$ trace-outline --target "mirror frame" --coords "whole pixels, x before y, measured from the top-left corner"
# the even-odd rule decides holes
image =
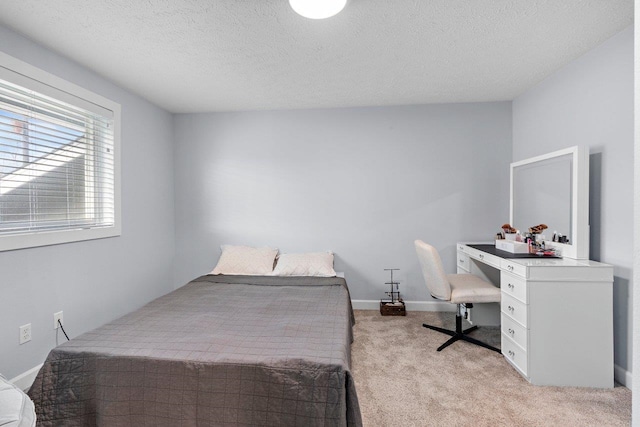
[[[583,259],[589,259],[589,241],[590,237],[589,222],[589,151],[587,147],[575,146],[512,163],[510,167],[510,224],[517,228],[513,221],[514,185],[514,168],[571,154],[572,158],[572,184],[571,189],[572,193],[571,208],[571,244],[566,244],[545,240],[545,245],[559,249],[562,258]]]

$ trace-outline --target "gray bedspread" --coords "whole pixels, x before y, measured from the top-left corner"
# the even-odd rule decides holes
[[[357,396],[350,369],[353,316],[346,282],[340,278],[263,277],[251,276],[209,276],[203,276],[117,320],[71,340],[52,350],[29,392],[36,405],[39,425],[172,426],[265,425],[274,426],[362,426]]]

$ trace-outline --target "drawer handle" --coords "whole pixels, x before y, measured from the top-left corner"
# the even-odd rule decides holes
[[[507,268],[509,271],[513,271],[514,270],[514,266],[512,265],[508,265]]]
[[[479,254],[479,258],[482,259],[484,259],[484,255],[483,254]]]
[[[510,289],[514,289],[514,285],[510,283],[508,285],[509,290]]]
[[[459,263],[464,264],[464,260],[462,258],[461,260],[460,258]]]
[[[508,306],[508,310],[513,313],[514,311],[514,307],[512,306]]]
[[[509,349],[508,354],[511,358],[514,358],[515,354],[515,352],[511,350],[510,351]]]
[[[513,329],[509,328],[508,331],[509,334],[513,336],[515,332]]]

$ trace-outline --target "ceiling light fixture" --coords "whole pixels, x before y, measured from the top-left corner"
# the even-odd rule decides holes
[[[311,19],[323,19],[331,17],[337,14],[345,7],[347,0],[289,0],[290,5],[295,12],[304,17]]]

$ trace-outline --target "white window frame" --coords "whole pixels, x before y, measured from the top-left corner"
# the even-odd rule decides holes
[[[13,57],[0,51],[0,72],[16,73],[35,81],[106,109],[113,112],[114,127],[113,131],[114,143],[114,225],[106,227],[33,232],[13,235],[0,235],[0,251],[14,250],[104,238],[120,236],[121,232],[121,106],[117,103]],[[11,81],[11,77],[5,80]]]

